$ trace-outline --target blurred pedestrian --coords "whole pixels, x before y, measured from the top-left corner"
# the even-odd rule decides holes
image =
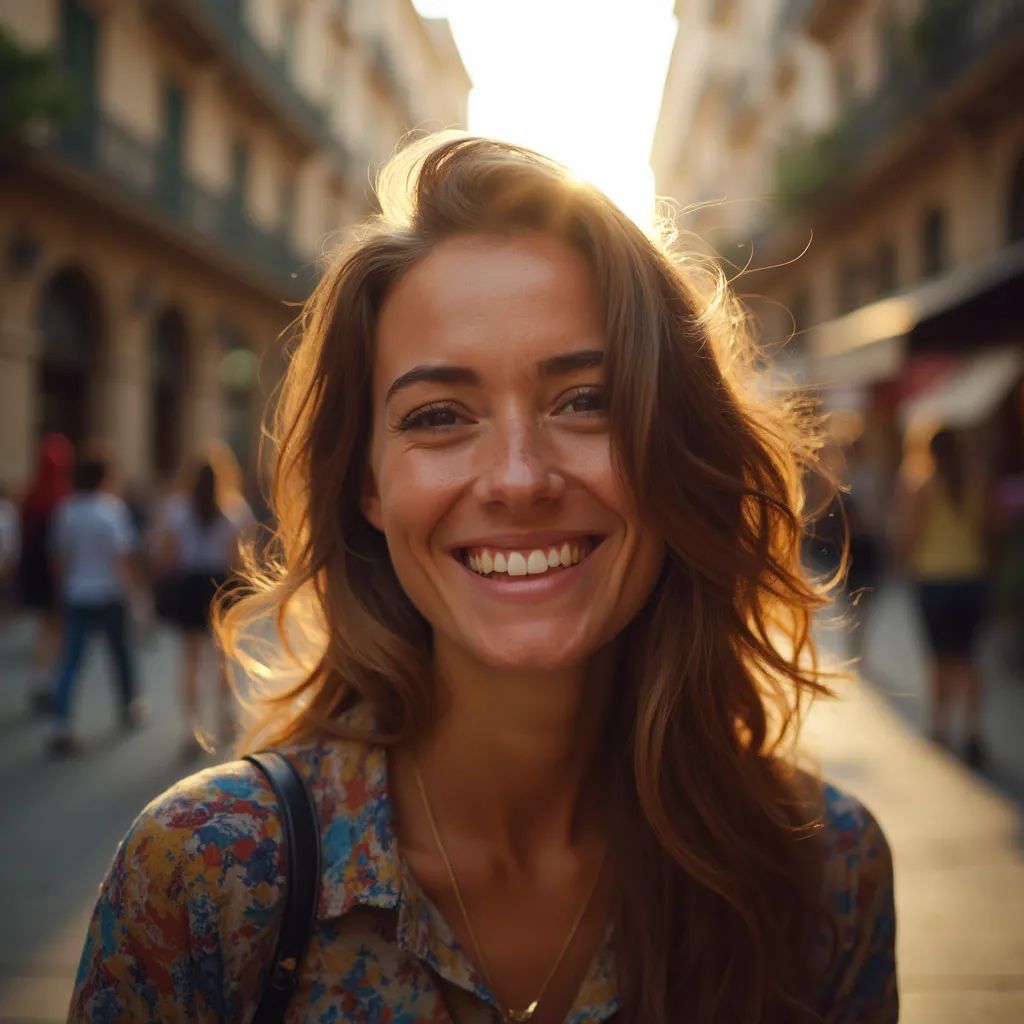
[[[941,744],[950,742],[952,723],[959,706],[963,705],[966,760],[973,766],[982,766],[986,753],[983,731],[983,681],[975,655],[976,640],[985,614],[987,596],[985,530],[987,501],[983,481],[967,471],[960,435],[943,428],[930,441],[931,470],[909,493],[906,514],[904,555],[911,570],[930,654],[930,724],[932,737]]]
[[[51,704],[54,662],[61,642],[61,619],[51,557],[50,534],[55,510],[70,492],[74,452],[70,441],[61,434],[48,434],[41,439],[34,475],[21,503],[21,543],[16,578],[17,599],[21,607],[37,616],[36,635],[30,670],[29,701],[36,713],[48,713]]]
[[[15,580],[21,543],[19,514],[15,503],[10,499],[8,489],[0,484],[0,625],[6,621],[13,607]]]
[[[232,697],[224,658],[211,642],[211,604],[218,591],[226,585],[237,563],[240,537],[254,522],[252,513],[238,489],[239,474],[237,463],[227,447],[215,444],[193,468],[186,490],[168,500],[162,512],[156,541],[159,570],[164,586],[173,589],[170,616],[180,630],[180,694],[185,730],[181,748],[182,759],[191,758],[212,747],[201,726],[199,680],[204,651],[215,660],[218,685],[219,739],[228,741],[233,733]]]
[[[122,727],[130,729],[141,725],[142,709],[138,699],[128,611],[128,598],[132,588],[131,559],[138,542],[126,504],[110,490],[113,478],[107,458],[93,453],[81,459],[75,468],[75,493],[59,506],[53,526],[51,548],[60,588],[64,621],[64,641],[55,676],[50,754],[61,758],[79,751],[71,730],[71,705],[74,687],[88,643],[94,633],[103,633],[109,648],[118,685]]]

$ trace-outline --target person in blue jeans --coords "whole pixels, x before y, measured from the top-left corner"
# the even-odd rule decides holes
[[[130,559],[137,546],[136,534],[127,505],[108,489],[112,478],[107,459],[95,455],[84,458],[75,468],[75,492],[58,507],[52,537],[51,551],[60,585],[65,628],[63,647],[57,662],[52,713],[52,731],[47,747],[53,757],[68,757],[80,751],[71,729],[71,701],[80,666],[91,636],[102,632],[111,652],[119,693],[122,725],[128,730],[141,724],[141,708],[139,704],[127,606],[131,580]]]

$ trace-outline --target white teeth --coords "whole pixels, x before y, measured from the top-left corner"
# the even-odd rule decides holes
[[[468,568],[482,575],[498,573],[514,576],[539,575],[558,567],[569,567],[577,564],[590,553],[593,546],[588,538],[574,542],[564,541],[560,547],[553,546],[547,549],[533,549],[528,552],[494,552],[480,548],[476,553],[465,551],[464,561]]]
[[[548,564],[546,554],[540,550],[534,550],[530,552],[527,562],[527,572],[532,575],[539,574],[546,572],[548,568]]]
[[[527,562],[523,555],[519,552],[512,552],[508,555],[507,562],[507,571],[509,576],[525,576],[528,572]]]

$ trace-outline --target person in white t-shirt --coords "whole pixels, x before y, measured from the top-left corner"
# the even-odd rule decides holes
[[[107,490],[111,478],[109,463],[100,456],[85,457],[75,468],[75,492],[57,507],[50,543],[51,553],[56,569],[65,624],[63,648],[57,662],[52,713],[53,731],[48,745],[52,756],[65,757],[78,751],[71,729],[71,701],[78,672],[90,638],[96,631],[104,634],[111,653],[119,690],[122,724],[127,730],[140,724],[141,715],[127,609],[127,600],[131,583],[130,559],[138,543],[128,508],[122,500]]]
[[[222,453],[202,459],[194,468],[189,488],[166,502],[157,532],[158,560],[165,574],[174,574],[178,585],[171,616],[181,633],[181,698],[185,729],[181,755],[190,758],[211,747],[200,725],[199,702],[199,672],[204,648],[210,649],[211,607],[216,595],[228,584],[237,562],[240,536],[255,523],[252,513],[241,494],[232,485],[232,473],[224,467],[226,456]],[[218,665],[221,739],[228,739],[233,730],[230,690],[223,658],[215,651]]]

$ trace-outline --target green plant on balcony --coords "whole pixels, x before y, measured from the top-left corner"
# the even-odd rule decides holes
[[[908,35],[911,49],[915,56],[924,64],[943,44],[948,34],[951,21],[961,14],[964,7],[963,0],[926,0],[916,18],[910,23]]]
[[[826,193],[840,179],[843,169],[843,151],[842,140],[844,123],[840,123],[830,129],[799,140],[782,149],[778,157],[776,172],[776,204],[783,214],[799,213]]]
[[[8,32],[0,27],[0,143],[9,142],[21,136],[30,125],[40,122],[49,123],[61,122],[69,117],[73,110],[73,95],[56,59],[47,51],[26,49],[16,42]]]

